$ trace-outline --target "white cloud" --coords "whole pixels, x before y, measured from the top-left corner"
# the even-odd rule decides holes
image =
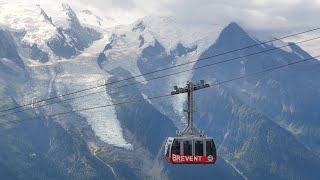
[[[127,23],[134,21],[136,19],[149,15],[173,15],[184,22],[193,24],[202,23],[218,23],[231,21],[235,21],[251,30],[266,30],[285,31],[291,28],[305,29],[319,25],[317,17],[320,17],[320,0],[235,0],[231,1],[219,0],[149,0],[92,0],[89,1],[85,0],[49,0],[45,1],[39,0],[32,0],[32,2],[40,4],[49,3],[59,3],[66,2],[74,8],[85,8],[98,11],[103,15],[107,16],[116,17]],[[30,0],[19,0],[21,1],[30,2]]]

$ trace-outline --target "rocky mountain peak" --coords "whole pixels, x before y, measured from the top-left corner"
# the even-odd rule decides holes
[[[40,10],[41,10],[40,14],[49,22],[52,24],[53,24],[52,19],[52,18],[48,16],[44,10],[39,6]]]
[[[64,3],[63,5],[62,3],[62,8],[64,13],[68,16],[68,20],[70,24],[71,28],[72,26],[76,27],[79,27],[80,25],[79,19],[78,18],[76,14],[69,5]]]

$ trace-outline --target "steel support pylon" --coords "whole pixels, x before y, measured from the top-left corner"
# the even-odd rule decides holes
[[[195,135],[204,136],[204,132],[203,131],[199,131],[195,128],[194,121],[194,116],[193,118],[194,110],[194,99],[193,95],[194,91],[205,88],[209,87],[211,85],[205,83],[202,79],[199,84],[193,84],[192,82],[188,82],[186,86],[187,87],[181,88],[176,87],[178,86],[174,86],[175,91],[171,92],[172,96],[173,95],[184,93],[188,93],[188,109],[186,110],[188,114],[188,124],[186,128],[182,131],[177,131],[177,136],[190,135]]]

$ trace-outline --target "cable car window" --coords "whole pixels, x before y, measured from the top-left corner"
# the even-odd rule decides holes
[[[206,141],[206,156],[213,155],[215,155],[215,147],[213,141]]]
[[[203,141],[195,141],[195,156],[203,156]]]
[[[192,141],[183,141],[183,146],[184,154],[182,155],[192,155]]]
[[[169,157],[169,153],[171,148],[171,144],[169,144],[167,148],[166,155],[168,157]]]
[[[175,154],[180,155],[180,140],[174,140],[172,146],[172,154]]]
[[[216,156],[216,147],[214,141],[212,139],[213,149],[213,156]]]

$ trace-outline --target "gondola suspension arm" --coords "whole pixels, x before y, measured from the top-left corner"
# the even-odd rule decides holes
[[[174,86],[175,91],[173,91],[172,90],[171,95],[175,95],[185,93],[189,94],[188,95],[188,111],[187,109],[188,117],[188,124],[186,128],[182,131],[177,131],[177,136],[192,135],[198,135],[201,137],[205,136],[203,131],[199,131],[195,128],[193,116],[194,109],[194,105],[193,92],[197,90],[210,87],[210,85],[209,84],[205,84],[205,82],[204,80],[200,80],[200,83],[196,84],[192,84],[194,83],[188,81],[186,86],[182,88],[178,88],[177,86]]]

